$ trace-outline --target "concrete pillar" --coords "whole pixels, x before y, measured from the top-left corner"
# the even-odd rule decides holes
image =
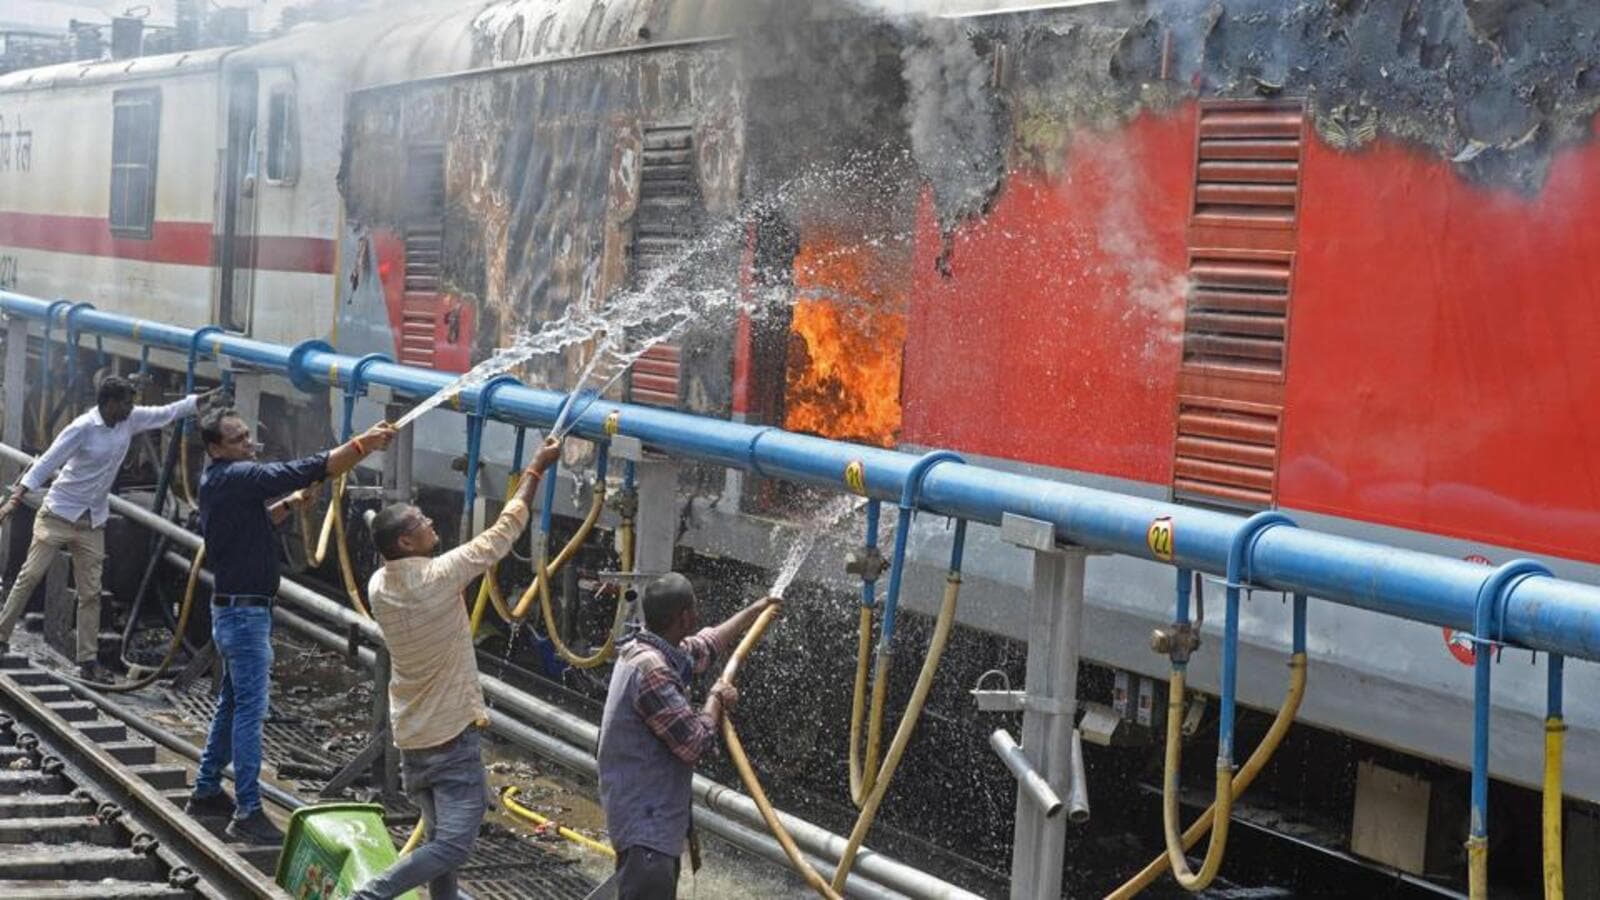
[[[1033,579],[1021,749],[1034,770],[1044,776],[1050,787],[1062,798],[1069,796],[1071,742],[1076,710],[1077,675],[1082,627],[1086,551],[1077,547],[1057,548],[1049,523],[1028,521],[1018,529],[1019,519],[1002,525],[1003,537],[1034,551]],[[1019,788],[1016,809],[1011,889],[1011,900],[1054,900],[1061,895],[1067,815],[1048,817],[1035,801]]]
[[[638,512],[635,523],[635,571],[644,574],[660,574],[671,570],[679,521],[678,483],[679,469],[676,463],[665,457],[645,451],[636,438],[620,435],[612,439],[611,454],[613,461],[632,461],[635,465],[635,481],[638,494]]]
[[[233,406],[243,421],[249,424],[252,429],[258,429],[260,424],[260,399],[262,391],[262,374],[256,371],[234,368],[232,374],[234,397]],[[191,435],[192,439],[198,439],[198,430]]]
[[[399,502],[412,502],[414,498],[413,482],[414,427],[408,427],[401,430],[383,457],[384,504]],[[390,422],[396,422],[411,408],[410,404],[388,403],[385,407],[385,419]]]

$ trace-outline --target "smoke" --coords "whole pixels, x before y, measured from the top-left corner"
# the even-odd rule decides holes
[[[931,184],[941,223],[947,229],[961,218],[980,213],[998,185],[1004,169],[1005,154],[1001,138],[1001,108],[990,86],[990,68],[979,56],[964,27],[950,20],[932,19],[917,21],[914,36],[901,52],[907,96],[904,115],[915,160]]]

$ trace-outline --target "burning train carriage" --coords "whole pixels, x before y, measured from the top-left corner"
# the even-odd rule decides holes
[[[16,73],[0,79],[0,281],[30,294],[72,296],[152,319],[221,322],[275,341],[333,337],[341,348],[447,369],[465,368],[518,330],[651,283],[741,296],[756,315],[727,314],[648,353],[623,387],[627,398],[879,444],[952,447],[987,463],[1140,494],[1242,508],[1279,507],[1317,529],[1498,562],[1532,552],[1563,576],[1594,580],[1600,488],[1589,463],[1600,429],[1590,397],[1600,385],[1600,236],[1581,217],[1600,193],[1598,14],[1582,4],[1102,4],[914,21],[886,19],[875,5],[529,1],[411,10],[298,32],[246,49]],[[1468,749],[1470,672],[1445,634],[1351,610],[1313,608],[1312,685],[1301,718],[1374,746],[1462,767]],[[1130,702],[1114,711],[1137,734],[1142,702],[1158,703],[1161,660],[1143,649],[1150,625],[1165,623],[1170,583],[1162,570],[1119,559],[1091,565],[1088,654]],[[1017,551],[975,526],[963,619],[974,629],[1022,640],[1026,570]],[[1541,670],[1508,666],[1496,675],[1495,775],[1518,785],[1537,782]],[[1600,719],[1590,667],[1569,671],[1570,796],[1600,801]],[[1277,611],[1257,603],[1244,614],[1241,701],[1274,706],[1286,636]],[[419,434],[418,480],[455,486],[459,422]],[[684,544],[712,551],[752,520],[727,502],[687,516]],[[744,510],[765,513],[766,487],[737,475],[690,482],[700,492],[744,491]],[[926,575],[943,565],[945,535],[921,521],[911,546]],[[328,417],[297,417],[306,432],[286,445],[324,441]],[[570,385],[577,355],[529,375]],[[490,429],[485,457],[508,459],[509,430]],[[1200,656],[1194,683],[1213,691],[1215,656]],[[961,722],[964,700],[945,698],[939,722]],[[286,385],[267,388],[281,402],[302,402]]]
[[[896,23],[848,6],[771,13],[761,26],[734,33],[594,27],[618,39],[582,53],[505,59],[505,67],[360,92],[351,99],[344,174],[345,248],[371,263],[346,306],[348,349],[423,354],[407,317],[420,304],[456,304],[477,323],[477,354],[580,303],[595,306],[664,265],[682,264],[747,300],[747,314],[655,352],[632,375],[624,397],[879,444],[952,447],[989,463],[1126,492],[1246,510],[1274,506],[1321,530],[1498,562],[1531,552],[1565,576],[1594,580],[1600,491],[1589,464],[1600,422],[1587,398],[1600,384],[1600,244],[1579,219],[1600,188],[1598,15],[1588,8],[1304,5],[1284,10],[1240,2],[1200,6],[1118,4]],[[1467,764],[1471,671],[1450,635],[1349,609],[1315,610],[1314,682],[1301,719],[1366,743],[1460,768]],[[1110,559],[1091,567],[1088,655],[1156,706],[1163,661],[1143,648],[1149,627],[1166,622],[1171,578],[1157,567]],[[1495,776],[1524,786],[1538,783],[1543,670],[1508,666],[1496,678]],[[974,528],[966,624],[1016,639],[1026,638],[1021,554]],[[1245,613],[1242,699],[1261,708],[1275,705],[1287,628],[1275,604]],[[1570,795],[1600,801],[1600,707],[1572,710]],[[741,526],[727,503],[701,509],[683,542],[712,551]],[[912,553],[936,570],[948,539],[922,523]],[[570,386],[576,363],[569,359],[541,376]],[[1199,660],[1196,681],[1215,690],[1215,660]],[[769,294],[785,297],[776,316],[758,313]],[[1116,710],[1137,731],[1137,703]]]

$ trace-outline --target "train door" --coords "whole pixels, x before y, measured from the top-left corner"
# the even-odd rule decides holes
[[[217,262],[220,278],[216,321],[230,331],[249,332],[254,266],[254,199],[258,186],[257,117],[259,78],[255,69],[231,72],[227,82],[226,114],[227,118],[226,141],[223,153],[224,190]]]

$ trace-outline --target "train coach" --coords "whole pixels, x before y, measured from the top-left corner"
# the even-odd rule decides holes
[[[569,311],[700,296],[702,326],[628,337],[640,358],[620,389],[625,399],[886,446],[951,448],[994,465],[1127,493],[1237,510],[1281,509],[1306,527],[1492,563],[1533,555],[1564,578],[1598,578],[1600,412],[1588,400],[1600,386],[1600,235],[1584,218],[1600,194],[1600,13],[1575,3],[1269,4],[947,4],[942,15],[903,16],[895,4],[562,3],[525,1],[352,20],[234,50],[19,72],[0,81],[0,281],[30,294],[71,296],[151,319],[209,321],[275,341],[327,338],[342,350],[455,371]],[[1363,835],[1393,784],[1427,835],[1450,833],[1460,812],[1438,801],[1470,755],[1472,645],[1451,633],[1349,609],[1313,609],[1312,682],[1301,719],[1346,743],[1305,757],[1335,767],[1346,841],[1359,853],[1418,876],[1454,870],[1434,837],[1402,853]],[[1110,559],[1090,566],[1087,655],[1103,673],[1115,743],[1148,727],[1166,662],[1144,647],[1149,629],[1167,623],[1171,583],[1161,568]],[[1505,664],[1496,674],[1494,770],[1512,810],[1538,803],[1543,668]],[[975,527],[964,625],[1013,639],[1026,638],[1026,561],[991,532]],[[1600,717],[1594,672],[1575,666],[1568,705],[1572,841],[1600,830]],[[686,479],[708,497],[684,542],[710,552],[770,513],[777,494],[755,477]],[[1277,602],[1251,604],[1243,618],[1242,702],[1275,707],[1287,634]],[[449,487],[456,426],[419,437],[419,479]],[[930,573],[941,566],[947,537],[921,521],[912,552]],[[542,376],[559,385],[578,371],[576,358],[545,364]],[[1194,686],[1217,690],[1214,655],[1195,664]]]

